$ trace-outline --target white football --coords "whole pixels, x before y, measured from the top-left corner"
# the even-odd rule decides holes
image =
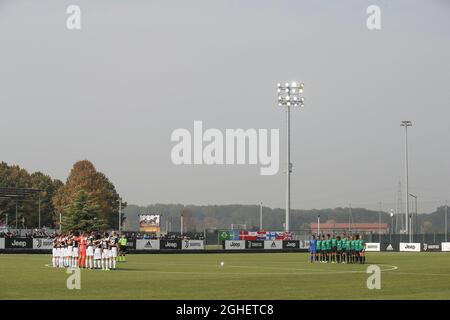
[[[224,264],[224,263],[223,260],[220,264],[223,268]]]

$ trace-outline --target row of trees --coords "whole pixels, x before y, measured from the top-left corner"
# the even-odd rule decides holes
[[[84,160],[75,163],[65,183],[39,172],[30,174],[25,170],[16,165],[10,166],[2,161],[0,165],[0,187],[35,188],[46,190],[32,198],[28,198],[17,202],[21,220],[25,220],[27,226],[34,227],[38,226],[38,204],[37,197],[41,198],[41,225],[49,227],[59,227],[59,216],[62,215],[62,230],[82,229],[87,231],[94,230],[101,230],[113,228],[117,228],[118,222],[119,201],[120,197],[114,186],[104,174],[98,171],[90,161]],[[12,223],[14,217],[16,202],[9,199],[0,199],[0,220],[4,221],[7,213]],[[122,203],[122,208],[126,208],[126,203]]]
[[[126,208],[127,221],[123,227],[128,230],[138,230],[138,215],[145,213],[162,214],[162,230],[166,229],[166,221],[170,222],[172,232],[180,230],[180,216],[182,212],[186,231],[200,232],[206,229],[229,229],[231,224],[246,224],[248,229],[258,230],[259,226],[259,206],[255,205],[208,205],[202,206],[175,204],[155,204],[144,207],[131,205]],[[310,224],[316,222],[319,214],[322,223],[349,223],[349,208],[338,207],[333,209],[291,210],[291,230],[310,230]],[[428,214],[419,214],[416,222],[418,226],[417,233],[444,233],[444,207],[439,207],[435,212]],[[263,207],[263,228],[270,230],[284,230],[283,223],[285,219],[285,209]],[[352,223],[379,223],[380,212],[363,208],[352,208]],[[394,221],[387,212],[381,212],[381,222],[390,225]]]

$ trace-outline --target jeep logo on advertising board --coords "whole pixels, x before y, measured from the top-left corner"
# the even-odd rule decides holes
[[[230,240],[226,240],[224,243],[224,245],[225,249],[234,250],[241,250],[245,249],[245,241],[243,240],[235,240],[237,241]]]
[[[232,247],[240,248],[241,246],[241,242],[232,242],[234,241],[230,242],[229,246]]]
[[[283,241],[283,248],[286,249],[299,249],[300,247],[299,241],[297,240],[287,240]]]
[[[420,252],[421,250],[421,244],[419,243],[400,243],[400,251],[415,252]]]
[[[14,247],[20,247],[25,248],[27,244],[26,241],[14,240],[11,242],[11,246]]]
[[[160,243],[160,249],[165,249],[172,250],[181,249],[181,240],[161,240]]]
[[[10,249],[26,249],[24,248],[30,249],[33,247],[33,243],[31,238],[6,238],[5,241],[5,248]]]

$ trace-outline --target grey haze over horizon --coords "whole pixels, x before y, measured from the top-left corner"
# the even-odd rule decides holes
[[[130,1],[44,0],[40,1],[2,0],[0,4],[0,110],[0,161],[19,165],[30,171],[41,171],[64,181],[75,161],[87,159],[108,176],[127,203],[141,205],[156,203],[209,204],[257,204],[262,200],[265,206],[283,208],[285,199],[285,179],[283,163],[285,159],[285,112],[276,105],[276,83],[293,80],[305,82],[305,108],[291,112],[291,160],[294,165],[292,177],[292,209],[303,209],[353,206],[378,209],[381,200],[383,210],[396,209],[398,181],[404,182],[404,130],[400,125],[401,120],[411,120],[414,126],[409,129],[410,192],[419,196],[419,211],[432,211],[450,197],[450,2],[439,0],[412,0],[280,1],[258,0],[238,1],[208,0]],[[180,127],[192,131],[194,120],[202,120],[205,129],[254,128],[280,128],[280,170],[276,176],[260,176],[258,166],[174,166],[170,159],[172,131]],[[82,31],[66,30],[66,7],[71,4],[80,5],[82,12]],[[369,31],[366,27],[366,8],[373,3],[381,7],[382,31]]]

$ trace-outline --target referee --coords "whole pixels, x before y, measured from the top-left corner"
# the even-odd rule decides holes
[[[126,254],[127,244],[127,239],[123,233],[121,237],[119,240],[119,245],[120,249],[119,254],[119,260],[117,261],[126,261],[125,254]]]

